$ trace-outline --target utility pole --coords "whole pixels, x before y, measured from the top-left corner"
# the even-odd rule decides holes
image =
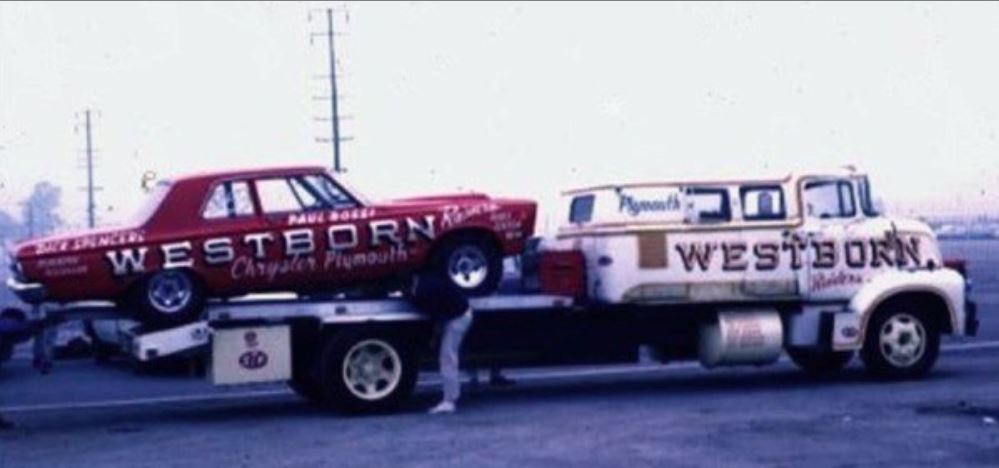
[[[87,181],[87,196],[88,203],[87,207],[88,227],[92,229],[95,227],[95,211],[93,173],[93,152],[92,137],[91,114],[90,109],[85,109],[85,116],[86,151]]]
[[[333,7],[321,10],[325,13],[326,25],[325,31],[311,33],[310,42],[318,36],[325,36],[328,53],[328,75],[323,78],[328,78],[329,96],[329,118],[322,117],[316,119],[322,121],[328,120],[330,124],[330,136],[315,138],[320,143],[330,143],[332,151],[333,163],[333,171],[337,173],[343,172],[341,156],[341,142],[350,141],[351,137],[341,137],[340,122],[343,117],[340,115],[339,102],[340,96],[338,88],[336,51],[334,38],[339,34],[335,31]],[[313,99],[323,99],[318,96]],[[349,19],[345,12],[345,18]]]
[[[96,227],[96,208],[95,193],[102,189],[94,184],[94,170],[95,160],[94,156],[95,150],[93,144],[93,115],[95,112],[88,108],[82,112],[83,120],[82,124],[85,138],[85,148],[84,146],[85,159],[83,163],[86,174],[87,182],[85,187],[83,187],[87,194],[87,204],[86,208],[87,218],[87,226],[92,229]]]

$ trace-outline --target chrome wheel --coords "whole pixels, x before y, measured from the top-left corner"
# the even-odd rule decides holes
[[[489,262],[485,253],[479,248],[475,246],[466,245],[457,248],[450,254],[447,264],[447,269],[448,275],[452,282],[463,289],[474,289],[480,286],[487,279],[489,272]]]
[[[194,286],[188,275],[180,271],[171,271],[167,270],[159,273],[150,279],[147,289],[147,297],[151,305],[160,312],[170,314],[180,312],[189,305],[194,295]]]
[[[895,367],[900,368],[910,367],[918,362],[926,351],[926,331],[921,321],[909,314],[900,313],[891,316],[881,327],[879,334],[879,349],[885,360]]]
[[[397,352],[391,345],[384,341],[376,339],[369,339],[357,343],[346,353],[342,366],[343,380],[349,391],[358,398],[369,401],[378,400],[386,397],[392,393],[398,385],[402,376],[402,362]]]

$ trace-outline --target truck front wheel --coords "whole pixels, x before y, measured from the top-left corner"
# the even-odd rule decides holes
[[[319,375],[321,389],[326,402],[335,409],[349,413],[374,413],[394,410],[413,392],[417,377],[417,358],[405,341],[388,334],[375,331],[343,330],[329,339],[323,351]]]
[[[931,370],[935,363],[939,354],[940,342],[940,327],[926,313],[916,308],[914,304],[903,302],[898,302],[884,306],[876,311],[868,324],[861,356],[867,370],[876,377],[892,379],[905,379],[923,376]]]
[[[800,368],[806,372],[812,374],[822,374],[836,372],[841,370],[848,365],[855,354],[851,351],[845,352],[823,351],[808,349],[800,349],[788,348],[787,352],[792,361]]]

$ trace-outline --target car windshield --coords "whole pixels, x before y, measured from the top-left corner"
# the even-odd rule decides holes
[[[138,209],[133,214],[130,220],[132,225],[138,226],[146,223],[156,211],[168,193],[171,187],[171,182],[164,180],[157,183],[149,192]]]
[[[814,180],[806,182],[804,189],[804,197],[806,216],[820,218],[846,218],[856,216],[856,207],[851,181],[844,179],[827,179],[825,180]]]

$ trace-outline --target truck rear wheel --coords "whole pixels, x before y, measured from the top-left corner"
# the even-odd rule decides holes
[[[861,351],[861,356],[868,371],[877,377],[892,379],[905,379],[923,376],[931,370],[935,363],[939,354],[940,342],[940,327],[927,314],[910,302],[897,302],[886,305],[875,312],[867,327],[864,345]]]
[[[788,348],[787,353],[791,359],[799,368],[808,373],[813,374],[825,374],[839,371],[846,367],[853,358],[854,352],[850,351],[846,352],[822,351],[807,349],[798,349]]]
[[[323,351],[319,370],[320,388],[326,403],[337,410],[349,413],[374,413],[395,410],[413,392],[417,377],[417,359],[405,341],[390,334],[376,331],[346,330],[338,333],[329,339]]]

